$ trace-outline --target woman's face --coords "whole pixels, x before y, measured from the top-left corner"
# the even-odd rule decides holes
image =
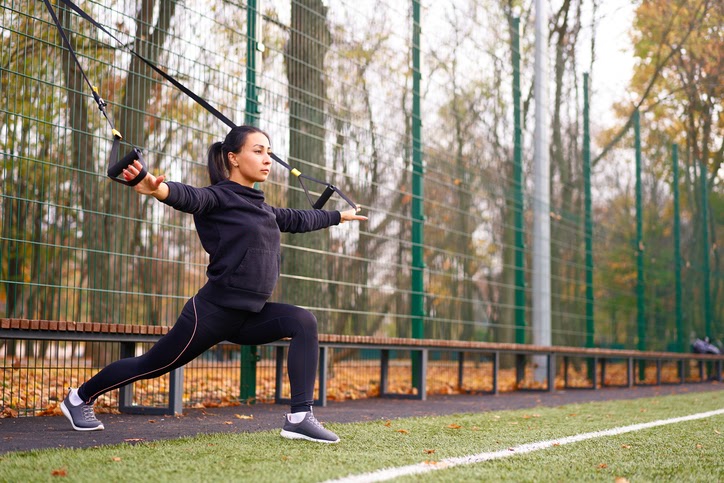
[[[238,153],[229,153],[229,158],[231,171],[229,179],[248,187],[253,187],[254,183],[263,182],[267,179],[272,164],[270,143],[268,139],[264,134],[255,132],[248,135],[245,143]]]

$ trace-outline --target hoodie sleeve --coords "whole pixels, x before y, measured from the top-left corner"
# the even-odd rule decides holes
[[[318,230],[339,224],[341,220],[341,215],[339,211],[316,210],[300,210],[285,208],[278,208],[272,207],[278,225],[281,232],[298,233],[308,232]]]
[[[209,187],[199,188],[176,182],[166,182],[169,188],[169,196],[162,202],[178,210],[186,213],[197,214],[202,214],[214,210],[220,206],[220,199],[215,191]]]

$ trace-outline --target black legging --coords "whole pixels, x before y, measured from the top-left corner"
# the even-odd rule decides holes
[[[122,359],[111,363],[78,388],[79,396],[87,403],[93,403],[101,394],[139,380],[158,377],[188,363],[219,342],[226,341],[243,345],[261,345],[287,337],[291,338],[288,354],[287,366],[291,389],[291,400],[292,412],[308,410],[313,403],[313,396],[319,352],[318,347],[317,320],[313,314],[297,306],[268,302],[259,313],[221,307],[196,296],[188,301],[173,328],[141,356]]]

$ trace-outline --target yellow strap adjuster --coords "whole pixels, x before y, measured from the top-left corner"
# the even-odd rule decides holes
[[[119,131],[114,128],[112,131],[113,136],[122,141],[123,137]]]
[[[296,168],[292,168],[291,170],[291,174],[295,175],[293,176],[299,177],[302,173],[298,170]]]

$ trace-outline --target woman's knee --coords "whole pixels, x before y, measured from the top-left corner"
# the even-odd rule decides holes
[[[316,318],[314,314],[307,310],[299,307],[295,307],[295,312],[292,318],[295,322],[298,327],[304,334],[316,336],[318,328],[318,323]]]

